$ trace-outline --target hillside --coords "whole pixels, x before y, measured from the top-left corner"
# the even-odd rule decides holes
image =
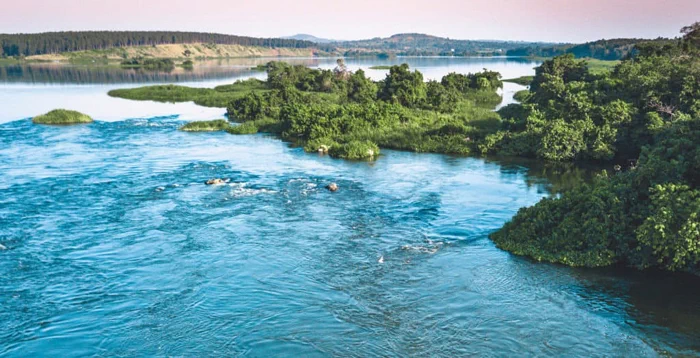
[[[662,38],[652,40],[648,39],[618,39],[600,40],[579,44],[566,44],[555,46],[527,46],[507,51],[507,55],[512,56],[524,56],[551,57],[569,53],[578,58],[590,58],[602,60],[620,60],[635,54],[635,45],[649,42],[660,43],[673,42],[673,40]]]
[[[282,37],[282,39],[290,39],[302,41],[306,41],[313,42],[319,44],[323,44],[328,43],[337,42],[336,40],[321,38],[308,34],[295,34],[297,35]]]
[[[537,43],[483,40],[458,40],[417,33],[406,33],[393,35],[387,38],[376,38],[364,40],[336,42],[332,43],[340,48],[351,50],[382,51],[395,53],[398,55],[455,55],[460,56],[467,55],[490,54],[505,54],[506,51],[529,46],[551,46],[556,44],[548,43]]]
[[[94,50],[103,50],[113,48],[140,46],[205,43],[210,44],[252,46],[272,48],[311,48],[317,45],[311,42],[292,39],[281,39],[259,38],[211,33],[187,32],[177,32],[167,31],[163,32],[149,31],[144,32],[140,31],[119,32],[115,31],[85,31],[83,32],[56,32],[29,34],[0,34],[0,57],[9,56],[30,56]]]
[[[121,60],[128,58],[136,58],[140,57],[153,58],[229,58],[252,57],[309,57],[323,55],[327,53],[311,48],[275,48],[255,46],[227,45],[193,43],[195,44],[170,44],[146,46],[121,47],[102,50],[81,51],[56,54],[47,54],[30,56],[25,59],[40,61],[77,61],[94,59]]]

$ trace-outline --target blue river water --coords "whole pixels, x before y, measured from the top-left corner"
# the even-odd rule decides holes
[[[0,251],[0,357],[49,356],[320,356],[633,356],[700,356],[700,281],[696,277],[620,269],[589,270],[537,263],[499,250],[487,237],[521,209],[548,195],[564,174],[521,162],[387,151],[375,162],[350,162],[308,153],[268,135],[235,136],[224,133],[183,133],[176,129],[186,121],[177,115],[102,120],[79,126],[38,126],[28,118],[0,120],[0,243],[7,249]],[[205,180],[221,177],[230,180],[224,186],[205,186]],[[323,188],[331,181],[341,188],[333,194]],[[33,113],[30,105],[23,105],[28,117]]]

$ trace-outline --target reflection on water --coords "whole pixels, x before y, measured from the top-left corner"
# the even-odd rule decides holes
[[[131,101],[109,97],[106,93],[112,89],[173,82],[195,87],[212,87],[254,77],[264,80],[266,73],[249,70],[250,68],[274,60],[283,60],[291,63],[321,68],[332,68],[336,65],[335,58],[248,58],[210,61],[199,61],[191,72],[179,69],[169,72],[138,71],[116,67],[80,66],[46,63],[36,63],[17,66],[0,67],[0,96],[3,102],[3,111],[0,115],[0,123],[34,116],[58,108],[62,108],[80,111],[100,120],[114,121],[129,118],[145,118],[159,116],[177,116],[184,120],[208,120],[222,117],[226,110],[199,107],[191,103],[168,104],[145,101]],[[381,81],[387,73],[383,70],[370,70],[371,66],[396,64],[404,62],[424,73],[426,79],[438,79],[450,72],[466,73],[480,71],[484,68],[502,73],[506,77],[517,77],[534,73],[533,68],[538,62],[515,58],[434,58],[407,57],[383,60],[371,58],[347,59],[350,70],[364,69],[371,78]],[[521,86],[505,83],[503,105],[512,102],[512,93]]]
[[[250,67],[280,60],[296,64],[327,69],[335,67],[336,58],[243,58],[239,59],[229,59],[198,61],[192,71],[177,67],[171,71],[154,71],[139,69],[125,69],[115,65],[76,65],[57,63],[31,63],[0,66],[0,83],[67,84],[163,83],[168,82],[195,82],[260,75]],[[523,72],[528,73],[540,63],[535,61],[518,58],[440,58],[401,57],[383,60],[373,58],[353,58],[345,60],[351,70],[362,68],[366,70],[369,76],[377,80],[384,78],[386,70],[370,70],[370,66],[408,63],[411,67],[422,71],[427,79],[438,79],[448,72],[470,73],[480,71],[485,68],[497,68],[505,78],[518,76]]]

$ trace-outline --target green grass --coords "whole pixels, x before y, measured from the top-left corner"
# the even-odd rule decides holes
[[[60,109],[56,109],[51,111],[46,114],[37,116],[32,119],[33,123],[38,124],[61,125],[89,123],[93,122],[93,119],[87,115],[81,113],[76,111]]]
[[[179,128],[179,130],[189,132],[210,132],[228,130],[231,126],[228,121],[222,119],[217,120],[205,121],[201,121],[191,122],[186,124]]]
[[[233,101],[253,91],[266,91],[260,80],[249,81],[240,81],[230,85],[219,86],[213,89],[207,88],[195,88],[173,85],[163,85],[151,86],[129,89],[120,89],[109,91],[108,95],[114,97],[133,100],[152,101],[172,103],[185,102],[193,102],[199,105],[207,107],[225,108]]]
[[[600,74],[609,72],[613,70],[615,66],[621,63],[621,61],[609,61],[594,59],[584,59],[587,63],[589,70],[592,74]]]
[[[506,79],[502,80],[505,82],[509,82],[514,83],[525,86],[529,86],[532,82],[534,78],[534,76],[521,76],[521,77],[510,79]]]

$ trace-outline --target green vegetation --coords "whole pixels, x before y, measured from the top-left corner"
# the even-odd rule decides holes
[[[510,82],[518,84],[525,86],[529,86],[532,82],[534,78],[534,76],[524,76],[520,77],[511,79],[506,79],[502,81],[506,82]]]
[[[245,133],[252,132],[252,128],[280,135],[284,139],[297,143],[314,152],[323,147],[328,149],[331,156],[348,159],[375,159],[379,152],[379,147],[408,150],[468,154],[475,148],[473,138],[480,138],[500,127],[499,116],[490,109],[501,100],[495,91],[501,84],[498,73],[486,71],[471,75],[449,74],[440,82],[424,82],[421,72],[410,71],[407,65],[393,66],[384,81],[374,82],[367,78],[362,70],[352,73],[346,71],[341,61],[334,71],[313,69],[274,62],[268,65],[267,92],[255,91],[231,102],[228,107],[229,118],[247,125]]]
[[[380,154],[379,148],[375,143],[366,140],[364,141],[354,140],[340,145],[333,145],[330,147],[329,154],[334,157],[352,160],[373,160]]]
[[[636,267],[700,273],[700,22],[683,29],[684,39],[675,44],[640,47],[635,58],[623,61],[609,73],[591,74],[588,68],[567,55],[546,62],[539,68],[531,88],[534,94],[522,105],[510,108],[507,122],[511,128],[491,138],[495,148],[552,160],[615,159],[625,165],[616,167],[616,174],[608,176],[605,172],[590,184],[578,186],[556,198],[545,199],[533,207],[521,209],[512,221],[491,236],[498,247],[543,261],[591,267],[621,264]]]
[[[89,123],[93,122],[92,118],[86,115],[76,111],[60,109],[56,109],[51,111],[46,114],[37,116],[32,119],[32,122],[36,124],[62,125]]]
[[[528,90],[519,90],[521,91],[517,91],[513,96],[514,99],[519,102],[524,102],[528,100],[531,94],[532,93]]]
[[[213,89],[207,88],[192,88],[183,86],[171,85],[160,85],[129,89],[119,89],[108,92],[109,96],[134,100],[148,100],[162,102],[194,102],[199,105],[207,107],[215,107],[226,108],[232,101],[244,96],[252,91],[266,92],[266,88],[264,82],[254,79],[250,79],[243,81],[239,81],[233,84],[218,86]]]
[[[368,68],[370,69],[375,70],[390,70],[392,66],[386,65],[380,65],[376,66],[372,66]]]
[[[140,58],[131,59],[125,60],[121,62],[121,67],[126,68],[141,68],[149,70],[170,71],[174,69],[175,63],[170,59],[158,59],[146,58],[148,59]],[[190,60],[190,66],[192,66],[192,62]]]
[[[249,80],[210,89],[192,88],[170,85],[110,91],[109,95],[128,99],[173,102],[193,101],[199,105],[227,108],[229,119],[242,124],[225,129],[232,134],[272,133],[315,152],[323,145],[331,156],[348,159],[375,159],[379,153],[379,147],[414,151],[468,154],[477,149],[477,142],[501,128],[499,116],[492,109],[502,100],[495,91],[502,86],[499,73],[487,71],[466,75],[450,73],[440,81],[424,82],[422,74],[417,71],[410,71],[408,65],[392,66],[384,81],[375,82],[366,77],[363,71],[349,72],[340,59],[335,70],[321,70],[275,62],[266,64],[267,81]]]
[[[134,46],[147,46],[167,44],[189,44],[196,43],[230,45],[255,46],[280,48],[309,48],[317,46],[313,42],[290,39],[257,38],[209,33],[185,32],[129,31],[80,31],[78,32],[54,32],[31,34],[0,34],[0,57],[9,56],[27,56],[82,51],[101,50]]]
[[[182,61],[184,62],[180,66],[186,70],[193,70],[194,68],[194,63],[193,61],[188,59],[189,60]]]
[[[600,60],[588,58],[585,59],[590,73],[595,74],[602,74],[607,72],[611,72],[617,65],[621,63],[621,61],[613,60]]]
[[[674,43],[674,40],[660,38],[655,40],[637,39],[619,39],[601,40],[579,44],[564,44],[553,46],[544,46],[537,44],[532,44],[514,49],[510,49],[506,51],[506,55],[511,56],[519,56],[549,58],[566,54],[570,54],[578,58],[588,58],[609,61],[620,60],[634,56],[638,53],[639,47],[649,44],[653,46],[670,44]]]
[[[197,121],[188,123],[179,128],[179,130],[189,132],[210,132],[228,130],[231,126],[228,121],[222,119],[217,120],[203,121]]]

